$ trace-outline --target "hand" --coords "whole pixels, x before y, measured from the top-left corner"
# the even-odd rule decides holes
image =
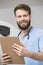
[[[11,57],[6,53],[3,53],[2,56],[1,60],[3,65],[5,65],[11,61]]]
[[[21,46],[17,44],[14,44],[13,47],[13,51],[15,51],[18,56],[25,56],[26,57],[28,53],[28,51],[24,45]]]

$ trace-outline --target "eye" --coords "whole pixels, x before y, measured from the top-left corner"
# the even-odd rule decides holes
[[[29,15],[24,15],[22,16],[27,17]]]
[[[25,17],[28,15],[23,15]]]
[[[22,16],[19,16],[21,15],[17,16],[19,18]]]

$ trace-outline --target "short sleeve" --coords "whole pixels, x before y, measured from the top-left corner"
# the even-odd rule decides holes
[[[41,35],[39,39],[39,44],[40,52],[43,48],[43,35]]]

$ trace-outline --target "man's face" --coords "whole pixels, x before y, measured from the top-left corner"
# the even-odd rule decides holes
[[[28,11],[19,9],[16,11],[16,19],[18,27],[22,30],[25,30],[29,28],[31,21],[31,15],[29,15]]]

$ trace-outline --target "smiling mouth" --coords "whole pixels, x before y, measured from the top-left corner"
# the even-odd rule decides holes
[[[22,23],[19,24],[23,26],[26,25],[26,22],[22,22]]]
[[[26,21],[22,21],[19,23],[28,23]]]
[[[26,24],[26,22],[22,22],[19,24],[23,25],[21,24]]]

